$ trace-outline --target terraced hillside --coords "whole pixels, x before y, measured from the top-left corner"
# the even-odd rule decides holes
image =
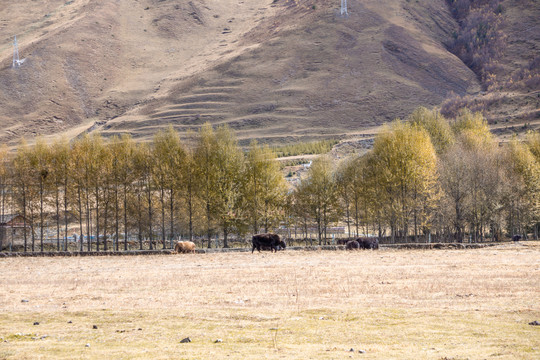
[[[128,130],[144,138],[165,124],[173,123],[178,129],[195,129],[207,120],[215,124],[226,123],[235,130],[244,143],[254,138],[273,143],[281,143],[347,134],[368,127],[373,127],[407,114],[420,104],[437,105],[451,92],[462,94],[474,93],[479,90],[475,75],[454,56],[446,51],[443,43],[455,25],[443,1],[416,3],[411,7],[406,3],[365,1],[351,3],[348,17],[341,17],[334,3],[326,1],[310,2],[277,1],[273,16],[260,21],[236,43],[222,43],[233,48],[244,47],[235,57],[218,61],[203,72],[166,82],[157,96],[141,106],[107,123],[104,127],[105,134]],[[415,11],[420,11],[423,6],[431,15],[421,21],[415,20]]]
[[[20,137],[64,133],[71,137],[90,130],[99,130],[107,135],[128,132],[141,139],[149,138],[159,129],[171,124],[181,131],[198,128],[205,121],[232,126],[243,143],[255,138],[274,144],[354,133],[406,115],[419,105],[438,105],[451,94],[476,94],[481,90],[476,75],[448,50],[445,45],[457,27],[444,0],[362,0],[350,2],[348,17],[339,15],[339,2],[326,0],[193,0],[189,1],[155,0],[60,0],[35,1],[24,0],[7,4],[0,9],[0,140],[15,143]],[[27,61],[18,69],[12,69],[12,37],[18,33],[20,53]]]

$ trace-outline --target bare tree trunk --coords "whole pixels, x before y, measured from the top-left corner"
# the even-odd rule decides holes
[[[59,203],[59,187],[57,183],[56,192],[55,202],[56,208],[56,220],[57,240],[57,251],[60,251],[60,227],[59,208],[60,204]]]
[[[128,186],[124,185],[123,193],[124,201],[124,250],[128,251],[128,234],[127,215],[127,187]]]
[[[6,185],[4,179],[2,179],[2,183],[0,185],[2,187],[1,190],[1,194],[2,198],[1,203],[1,219],[5,222],[6,222],[5,217],[5,193],[6,195],[5,187]],[[3,233],[3,235],[6,239],[7,241],[7,232],[6,230],[4,235]],[[2,250],[2,246],[1,239],[0,240],[0,251]],[[12,223],[13,225],[13,220]],[[2,236],[1,234],[0,237]]]
[[[365,230],[365,235],[368,236],[369,234],[369,230],[368,226],[369,222],[368,217],[369,219],[368,212],[368,205],[366,204],[364,204],[364,212]]]
[[[40,251],[43,252],[44,250],[43,238],[44,236],[44,223],[43,204],[43,194],[44,190],[43,179],[41,175],[40,176]]]
[[[68,205],[67,186],[67,178],[66,176],[64,183],[64,220],[65,232],[64,247],[64,251],[67,251],[68,231],[68,224],[67,211]]]
[[[31,219],[30,226],[31,235],[32,243],[32,252],[35,252],[35,240],[34,221],[34,213],[32,204],[31,201],[29,205],[30,207],[30,215]]]
[[[224,243],[223,247],[226,248],[230,247],[228,245],[228,226],[224,226],[223,230],[224,234]]]
[[[174,190],[170,188],[170,246],[171,250],[173,248],[174,232]]]
[[[207,228],[208,244],[208,248],[211,248],[211,235],[210,216],[210,204],[208,201],[206,205],[207,219]]]
[[[164,194],[164,190],[162,187],[160,190],[161,214],[161,223],[162,243],[162,248],[165,249],[166,247],[166,242],[165,223],[165,209]]]
[[[193,210],[192,197],[191,190],[190,190],[188,203],[189,221],[189,235],[190,241],[193,241]]]
[[[143,250],[142,237],[142,218],[141,199],[141,193],[139,190],[137,193],[138,204],[137,202],[138,212],[138,232],[139,246],[139,250]]]
[[[328,222],[327,215],[327,209],[325,205],[323,208],[323,221],[324,239],[324,244],[327,245],[328,245],[327,229]]]
[[[105,202],[104,207],[105,205],[104,220],[103,239],[104,251],[108,251],[108,244],[107,242],[108,238],[107,234],[108,230],[107,224],[108,226],[109,204],[110,201],[109,196],[109,184],[107,183],[104,190]]]
[[[265,233],[268,233],[269,231],[269,227],[268,210],[268,205],[266,201],[265,202],[265,209],[264,213],[265,221]]]
[[[318,209],[317,212],[317,218],[318,236],[319,246],[323,245],[322,244],[322,218],[320,209]]]
[[[119,210],[118,189],[118,183],[119,182],[115,181],[115,245],[114,247],[115,251],[119,251]]]
[[[356,237],[360,236],[359,235],[359,222],[358,205],[358,200],[359,199],[355,198],[355,223]]]
[[[346,203],[346,218],[348,235],[350,236],[350,205],[348,201]]]
[[[87,241],[87,251],[91,251],[91,240],[90,221],[90,211],[89,198],[88,189],[86,189],[85,198],[86,196],[86,215]]]
[[[27,237],[26,214],[26,192],[24,184],[23,184],[22,188],[23,206],[23,224],[24,248],[24,252],[27,252]]]
[[[99,190],[97,186],[96,187],[96,194],[95,198],[96,202],[96,249],[99,253],[100,250],[99,227],[100,224],[99,223],[100,218],[99,213]]]
[[[258,193],[257,188],[258,190],[257,181],[257,174],[252,173],[252,177],[254,181],[254,185],[255,193],[253,197],[254,200],[252,205],[253,211],[253,230],[254,234],[257,234],[258,232],[259,227],[258,222]],[[267,229],[265,229],[265,233],[267,233]]]
[[[149,249],[153,251],[153,237],[152,216],[152,208],[150,180],[148,178],[147,191],[148,212],[149,220],[149,226],[148,230],[149,236]]]
[[[82,253],[83,249],[83,231],[82,216],[83,210],[82,212],[82,207],[81,190],[79,186],[78,188],[78,198],[79,216],[80,236],[80,250]]]

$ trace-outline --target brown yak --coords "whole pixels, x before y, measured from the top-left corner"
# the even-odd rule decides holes
[[[178,241],[175,247],[175,251],[178,253],[195,253],[195,249],[196,247],[194,243],[189,241]]]

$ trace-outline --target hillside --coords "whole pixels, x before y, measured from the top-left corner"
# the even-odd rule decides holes
[[[0,12],[0,142],[14,142],[20,137],[64,133],[71,138],[85,131],[98,129],[107,135],[129,132],[141,140],[150,137],[159,129],[172,124],[180,131],[193,130],[206,121],[231,126],[244,143],[253,138],[272,143],[282,143],[355,133],[407,114],[420,105],[437,106],[451,95],[475,95],[481,90],[477,76],[446,48],[446,44],[458,26],[444,0],[367,0],[350,2],[348,18],[340,16],[338,1],[248,0],[193,0],[189,1],[155,0],[107,0],[39,1],[22,0],[4,5]],[[27,59],[19,69],[11,69],[14,34],[18,34],[20,57]]]
[[[511,138],[515,134],[522,134],[532,129],[540,129],[540,2],[532,0],[493,0],[489,2],[478,2],[480,9],[470,18],[477,17],[479,13],[494,14],[488,9],[495,7],[500,19],[495,23],[487,22],[492,27],[488,31],[495,33],[496,50],[491,60],[484,64],[486,70],[483,74],[488,79],[482,83],[485,91],[472,96],[453,96],[442,104],[442,114],[452,117],[462,107],[467,107],[474,111],[481,111],[491,126],[493,132],[503,140]],[[464,19],[462,23],[473,23],[468,19]],[[479,77],[483,77],[481,71],[477,71]]]

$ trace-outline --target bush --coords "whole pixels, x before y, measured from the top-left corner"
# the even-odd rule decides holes
[[[504,84],[506,88],[517,90],[527,90],[532,91],[536,90],[540,88],[540,56],[536,56],[526,65],[514,73],[512,75],[508,81]]]
[[[328,140],[324,140],[313,142],[295,144],[277,147],[274,147],[273,150],[277,155],[279,157],[284,157],[301,155],[322,154],[329,152],[336,143],[340,142],[337,140],[332,139]]]

